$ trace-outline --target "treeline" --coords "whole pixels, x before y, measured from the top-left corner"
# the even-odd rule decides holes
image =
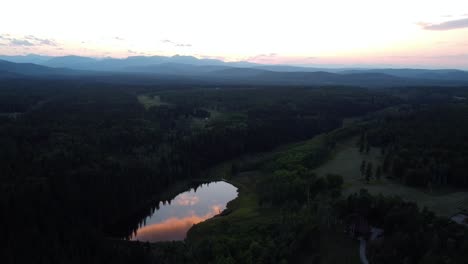
[[[463,103],[441,104],[433,106],[417,106],[407,109],[402,113],[385,117],[372,124],[363,133],[367,146],[372,145],[380,148],[383,155],[382,171],[388,176],[398,179],[411,186],[428,188],[440,186],[468,187],[468,106]]]

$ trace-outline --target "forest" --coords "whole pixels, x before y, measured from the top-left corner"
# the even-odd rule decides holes
[[[444,90],[424,87],[401,89],[374,89],[332,86],[316,87],[211,86],[119,85],[87,81],[18,79],[0,81],[0,234],[0,254],[3,263],[296,263],[310,261],[321,264],[324,257],[319,239],[335,229],[345,228],[350,215],[357,215],[386,230],[384,242],[370,244],[369,258],[374,263],[460,263],[468,258],[467,229],[442,219],[411,203],[394,198],[375,197],[365,192],[346,197],[341,194],[343,180],[341,175],[330,174],[319,178],[312,170],[330,156],[336,143],[349,134],[360,136],[361,144],[380,148],[385,157],[382,169],[385,175],[415,187],[433,187],[444,185],[466,188],[468,184],[467,150],[468,108],[464,97],[468,92],[468,88],[448,88]],[[240,191],[254,193],[256,215],[243,222],[216,221],[193,227],[184,242],[141,243],[122,240],[138,225],[138,217],[147,214],[166,189],[178,182],[202,178],[211,167],[244,155],[270,152],[280,146],[308,140],[323,134],[323,140],[306,144],[297,151],[285,152],[260,162],[233,164],[230,168],[231,180],[244,183],[249,187]],[[364,117],[364,125],[341,130],[346,119]],[[230,206],[236,210],[244,205],[236,199]],[[257,174],[252,179],[241,173],[254,170]],[[390,108],[399,109],[389,114],[374,114]],[[418,244],[418,249],[408,253],[407,245]]]
[[[408,185],[423,188],[434,188],[439,186],[468,187],[468,154],[467,149],[468,145],[468,109],[466,104],[456,102],[451,104],[435,105],[419,105],[408,107],[395,116],[388,116],[372,125],[370,129],[362,132],[367,144],[381,148],[384,158],[382,169],[390,177],[396,178]]]

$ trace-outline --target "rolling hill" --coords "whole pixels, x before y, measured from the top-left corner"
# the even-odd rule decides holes
[[[337,85],[371,87],[434,86],[451,86],[468,85],[468,72],[457,70],[431,70],[409,69],[339,70],[335,69],[331,70],[316,68],[307,68],[291,66],[271,65],[251,65],[247,67],[242,63],[229,63],[218,60],[203,59],[187,56],[164,57],[160,56],[148,57],[131,57],[124,59],[116,59],[110,58],[98,60],[93,58],[73,56],[51,58],[41,64],[25,63],[17,63],[0,60],[0,78],[24,78],[28,77],[43,78],[86,78],[98,81],[116,83],[141,83],[154,84],[163,81],[219,85],[230,85],[309,86]]]

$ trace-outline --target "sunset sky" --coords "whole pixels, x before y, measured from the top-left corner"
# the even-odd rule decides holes
[[[238,0],[234,1],[218,0],[168,0],[164,1],[150,0],[41,0],[3,0],[0,4],[0,54],[7,55],[27,54],[31,53],[56,56],[63,55],[77,55],[99,57],[123,57],[139,55],[190,55],[202,58],[218,58],[229,61],[244,60],[261,63],[322,65],[372,65],[468,68],[468,0],[395,0],[389,1],[367,0],[329,0],[325,1],[301,0],[278,1],[272,0]]]

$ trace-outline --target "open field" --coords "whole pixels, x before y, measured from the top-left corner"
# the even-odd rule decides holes
[[[157,106],[170,105],[169,103],[163,102],[161,101],[160,96],[155,95],[155,96],[144,95],[141,95],[137,96],[138,101],[146,108],[144,109],[148,109],[152,107]]]
[[[201,108],[204,110],[209,112],[210,113],[210,117],[206,118],[202,118],[194,117],[191,119],[191,127],[194,128],[204,128],[211,123],[211,122],[219,119],[222,118],[223,114],[223,113],[220,112],[215,110],[206,108]]]
[[[375,169],[380,162],[380,153],[378,149],[372,148],[368,154],[361,154],[356,143],[358,139],[354,138],[338,144],[332,158],[328,161],[316,169],[316,173],[322,176],[328,173],[338,174],[344,177],[344,185],[343,194],[346,195],[357,192],[361,189],[366,189],[372,194],[380,194],[388,196],[399,196],[408,201],[416,202],[421,208],[426,207],[440,216],[451,216],[466,208],[468,203],[468,192],[454,191],[435,192],[431,193],[425,190],[409,187],[383,177],[378,181],[373,179],[368,185],[360,174],[360,167],[362,160],[372,161]]]

